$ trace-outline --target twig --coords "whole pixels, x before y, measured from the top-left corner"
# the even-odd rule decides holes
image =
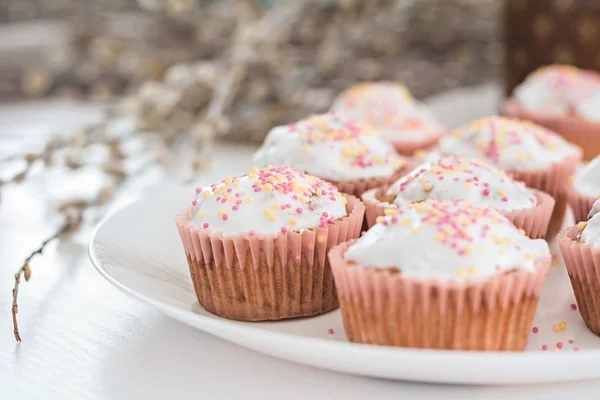
[[[21,342],[17,319],[18,307],[18,293],[21,276],[23,275],[26,281],[30,279],[31,270],[29,265],[32,259],[37,255],[41,255],[48,244],[73,228],[81,222],[83,211],[82,209],[75,220],[71,219],[67,219],[55,233],[43,241],[41,245],[26,257],[21,267],[14,275],[15,281],[12,293],[13,297],[12,306],[12,315],[14,331],[14,336],[17,341]]]

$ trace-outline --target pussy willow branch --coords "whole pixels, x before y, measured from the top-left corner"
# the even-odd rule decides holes
[[[14,286],[12,292],[12,316],[14,332],[14,336],[17,342],[21,342],[21,338],[18,325],[17,314],[19,309],[18,304],[18,293],[22,276],[27,282],[31,275],[30,261],[37,255],[41,255],[46,247],[55,240],[66,234],[78,229],[83,221],[83,217],[84,213],[87,209],[105,204],[110,198],[112,194],[105,189],[98,191],[96,198],[89,202],[76,200],[65,203],[61,209],[64,213],[65,217],[64,221],[53,234],[44,240],[39,247],[30,253],[25,259],[23,263],[14,276]],[[118,190],[127,180],[127,179],[144,172],[148,166],[153,165],[153,161],[149,161],[140,166],[136,171],[129,175],[125,175],[116,173],[114,175],[117,179],[113,190]]]

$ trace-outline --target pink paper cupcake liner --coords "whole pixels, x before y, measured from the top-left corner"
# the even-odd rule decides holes
[[[559,232],[563,224],[566,211],[568,194],[568,189],[570,185],[570,178],[574,173],[581,158],[580,152],[559,162],[554,163],[547,167],[526,171],[506,171],[512,173],[513,179],[524,182],[530,188],[539,190],[548,194],[554,198],[555,202],[554,210],[547,231],[546,238],[551,239]]]
[[[508,100],[503,107],[504,114],[510,117],[528,120],[556,132],[562,136],[568,141],[581,147],[583,151],[583,160],[591,160],[600,153],[600,124],[574,115],[558,116],[554,116],[538,112],[528,110],[523,107],[513,100]]]
[[[589,196],[579,192],[573,187],[571,186],[568,193],[568,202],[573,211],[575,222],[586,221],[589,213],[592,207],[594,202],[599,198],[597,197]]]
[[[326,254],[330,248],[342,242],[359,237],[364,214],[364,205],[355,197],[347,195],[347,216],[324,228],[318,227],[300,232],[293,231],[269,235],[256,234],[252,236],[245,234],[225,236],[221,233],[197,228],[192,222],[193,207],[186,208],[177,215],[176,222],[187,258],[195,292],[201,305],[210,312],[224,318],[249,321],[272,320],[315,315],[330,311],[338,306],[334,283]]]
[[[384,269],[364,268],[349,264],[343,258],[345,251],[354,241],[337,245],[328,253],[338,292],[345,331],[350,341],[360,343],[434,349],[495,351],[503,350],[520,351],[525,348],[538,301],[546,274],[551,261],[550,256],[539,261],[537,273],[515,271],[484,280],[472,280],[462,284],[455,281],[440,281],[403,278],[401,272]]]
[[[390,139],[390,141],[398,153],[404,156],[408,156],[409,157],[413,156],[416,151],[421,150],[427,150],[432,148],[436,146],[441,138],[445,133],[442,129],[437,136],[430,137],[420,141],[404,141],[400,139]]]
[[[386,177],[367,178],[351,181],[337,181],[327,180],[337,187],[340,192],[347,193],[357,197],[359,197],[366,191],[381,186],[391,184],[409,172],[410,170],[407,165],[390,176]]]
[[[528,237],[533,238],[545,238],[551,218],[555,202],[551,196],[539,190],[530,189],[534,194],[537,200],[536,207],[508,211],[498,210],[519,229],[523,229]],[[373,226],[376,222],[377,218],[385,215],[386,208],[396,209],[389,204],[380,200],[389,187],[385,186],[367,191],[360,197],[365,205],[365,213],[367,229]]]
[[[557,241],[559,245],[577,302],[579,312],[588,327],[595,335],[600,336],[600,248],[593,247],[579,242],[575,239],[579,231],[576,225],[565,229],[557,237]]]

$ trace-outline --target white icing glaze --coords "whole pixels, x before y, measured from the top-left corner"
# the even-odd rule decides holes
[[[594,109],[589,106],[584,106],[592,97],[600,92],[600,77],[596,72],[581,70],[572,66],[554,65],[540,68],[528,76],[525,81],[515,88],[514,97],[520,105],[528,109],[556,116],[566,115],[574,112],[587,117],[591,114],[592,119],[600,119],[598,108]]]
[[[197,195],[193,203],[194,209],[193,224],[200,228],[223,233],[227,235],[236,234],[271,234],[288,231],[300,231],[326,225],[332,223],[337,219],[347,215],[345,206],[346,200],[332,184],[289,167],[269,167],[260,169],[256,168],[248,174],[234,178],[227,178],[222,182],[203,189],[196,189]]]
[[[403,167],[404,161],[389,143],[381,138],[376,131],[354,121],[347,120],[335,114],[323,114],[310,117],[293,124],[273,128],[268,134],[262,146],[254,155],[254,163],[261,165],[287,165],[325,179],[336,181],[350,181],[359,179],[390,176]]]
[[[579,192],[588,196],[595,197],[600,196],[600,156],[597,156],[585,166],[576,173],[573,183],[575,189]]]
[[[589,219],[585,227],[581,233],[581,237],[580,241],[585,244],[595,247],[600,247],[600,200],[596,200],[589,214]]]
[[[532,240],[525,236],[507,219],[497,211],[487,207],[474,207],[463,201],[446,201],[428,200],[428,201],[398,208],[398,214],[386,216],[382,222],[376,224],[345,252],[345,259],[365,268],[399,268],[403,277],[423,279],[436,279],[443,280],[473,278],[483,278],[514,269],[531,272],[536,270],[536,260],[551,255],[546,241],[540,239]]]
[[[594,122],[600,122],[600,89],[598,91],[576,105],[575,112],[582,117]]]
[[[488,117],[473,122],[454,131],[440,140],[439,146],[443,154],[457,156],[465,158],[476,158],[481,159],[498,168],[509,171],[522,171],[546,167],[578,153],[580,149],[553,132],[529,122],[501,117]]]
[[[525,186],[522,182],[516,182],[504,172],[477,160],[469,160],[453,157],[444,157],[421,165],[397,181],[388,189],[387,194],[395,196],[394,203],[399,206],[431,199],[446,200],[467,200],[474,205],[486,205],[501,210],[512,210],[528,208],[536,205],[536,198]]]
[[[371,125],[381,132],[382,136],[391,140],[398,139],[411,142],[420,142],[440,136],[443,131],[443,127],[425,105],[415,101],[406,87],[402,84],[391,82],[375,82],[358,84],[341,93],[332,105],[331,110],[343,116]]]

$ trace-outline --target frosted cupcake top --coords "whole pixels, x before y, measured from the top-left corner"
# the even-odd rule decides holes
[[[585,222],[580,222],[578,226],[580,230],[580,242],[589,245],[593,247],[600,247],[600,200],[596,200],[589,214],[587,223]]]
[[[591,197],[600,197],[600,156],[597,156],[585,166],[576,173],[573,185],[576,190],[581,193]]]
[[[437,137],[441,134],[443,128],[432,113],[422,104],[415,101],[407,88],[398,82],[379,82],[363,83],[355,85],[341,93],[333,103],[331,110],[341,115],[364,123],[372,126],[379,130],[384,137],[391,139],[400,139],[404,141],[418,142]]]
[[[451,134],[442,138],[439,145],[442,153],[467,158],[476,158],[481,159],[498,168],[510,171],[523,171],[549,166],[566,158],[580,153],[580,149],[565,140],[553,132],[530,122],[500,117],[488,117],[473,122],[455,130]]]
[[[345,205],[347,200],[332,184],[289,167],[267,167],[261,169],[255,168],[248,174],[237,177],[228,177],[218,184],[214,184],[209,187],[196,189],[196,197],[192,204],[194,211],[192,222],[196,227],[229,235],[236,234],[264,234],[285,233],[289,231],[300,231],[317,227],[324,227],[347,215]]]
[[[405,163],[404,159],[397,154],[391,144],[381,138],[376,130],[356,122],[341,117],[335,114],[321,114],[307,118],[292,124],[273,128],[268,134],[262,146],[254,155],[254,162],[260,165],[287,165],[328,180],[339,181],[351,181],[365,178],[386,177],[401,169]]]
[[[536,261],[550,256],[548,245],[544,240],[528,238],[507,219],[494,209],[487,207],[475,207],[464,201],[450,201],[428,200],[424,202],[399,207],[395,215],[388,215],[380,222],[376,224],[346,250],[345,259],[364,268],[393,268],[399,270],[403,277],[412,278],[445,280],[489,277],[495,274],[514,270],[532,272],[536,271]]]
[[[586,105],[592,98],[600,92],[600,76],[597,72],[582,70],[572,66],[560,65],[553,65],[540,68],[529,75],[524,82],[517,86],[514,92],[514,98],[525,108],[556,116],[561,116],[574,113],[600,120],[600,112],[591,108],[594,102]],[[595,103],[598,104],[598,98]]]
[[[446,200],[467,200],[474,205],[486,205],[501,210],[511,210],[529,208],[535,206],[537,202],[534,194],[526,188],[522,182],[515,181],[503,171],[497,169],[486,164],[482,161],[465,159],[454,157],[443,157],[431,162],[423,164],[391,185],[386,194],[394,197],[393,203],[399,206],[431,199]]]

